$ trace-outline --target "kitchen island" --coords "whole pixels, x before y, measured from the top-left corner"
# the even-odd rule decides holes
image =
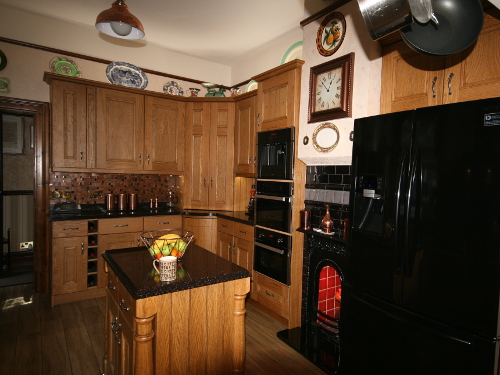
[[[191,243],[179,263],[176,282],[160,282],[152,266],[153,259],[145,247],[104,251],[107,280],[106,289],[105,346],[104,369],[106,375],[117,374],[154,375],[167,374],[218,374],[245,373],[245,298],[250,288],[250,274],[247,270]]]

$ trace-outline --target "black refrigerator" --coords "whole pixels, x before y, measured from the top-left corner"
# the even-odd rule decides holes
[[[433,375],[498,375],[499,335],[500,261],[500,98],[430,107],[355,120],[350,204],[351,210],[351,223],[344,284],[342,292],[340,375]]]

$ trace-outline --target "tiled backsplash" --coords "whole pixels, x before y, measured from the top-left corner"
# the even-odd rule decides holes
[[[135,193],[138,197],[138,202],[149,202],[151,198],[158,198],[160,202],[165,200],[165,196],[169,189],[175,192],[178,182],[178,177],[171,175],[123,174],[83,173],[51,172],[50,177],[50,191],[51,195],[50,204],[65,202],[75,202],[83,204],[104,204],[104,194],[111,193],[117,194],[124,193],[128,194]],[[57,190],[58,191],[71,193],[71,198],[66,198],[54,199],[52,193]],[[89,191],[97,191],[101,193],[102,197],[89,197]]]
[[[325,204],[329,204],[331,217],[334,222],[334,230],[343,230],[344,220],[348,217],[349,207],[349,193],[351,185],[351,166],[342,165],[338,166],[308,166],[306,172],[306,176],[305,209],[311,211],[311,224],[313,228],[320,228],[322,219],[326,213]]]

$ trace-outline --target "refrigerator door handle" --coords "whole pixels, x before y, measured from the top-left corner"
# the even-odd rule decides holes
[[[410,152],[408,147],[404,147],[402,151],[402,156],[398,170],[398,186],[396,202],[396,213],[393,231],[394,235],[394,242],[397,249],[400,249],[396,255],[395,274],[397,275],[401,274],[403,267],[404,255],[404,251],[401,249],[405,249],[405,237],[406,233],[404,220],[406,217],[404,210],[405,206],[404,201],[405,183],[406,179],[405,177],[408,173],[407,169],[409,156]]]
[[[420,210],[420,196],[421,170],[420,153],[418,149],[416,149],[412,157],[410,169],[410,181],[408,186],[406,219],[405,248],[405,258],[404,275],[407,277],[412,277],[416,254],[416,248],[415,240],[411,235],[411,233],[415,233]]]

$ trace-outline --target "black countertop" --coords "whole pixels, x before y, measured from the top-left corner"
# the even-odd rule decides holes
[[[49,212],[49,221],[87,220],[92,219],[120,218],[125,217],[143,217],[148,216],[171,215],[207,216],[214,216],[226,218],[238,222],[249,225],[253,225],[253,216],[249,216],[243,211],[221,211],[199,210],[184,210],[172,209],[162,206],[152,210],[148,205],[139,206],[137,210],[132,211],[128,210],[120,211],[106,211],[103,206],[96,204],[94,205],[82,205],[81,211],[77,213],[63,213]]]
[[[198,246],[194,244],[190,244],[180,261],[176,280],[169,282],[160,282],[153,267],[153,258],[145,247],[138,247],[104,251],[102,256],[134,299],[140,299],[225,282],[250,277],[249,271]]]

